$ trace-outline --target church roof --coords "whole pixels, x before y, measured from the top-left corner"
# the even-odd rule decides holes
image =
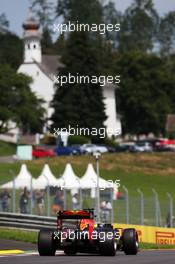
[[[49,77],[52,79],[52,76],[58,74],[59,68],[65,67],[64,66],[61,62],[61,56],[55,55],[43,55],[42,57],[42,61],[41,63],[37,63],[37,64],[42,71]]]
[[[34,17],[32,12],[32,8],[30,6],[28,14],[27,19],[23,24],[23,28],[26,30],[38,30],[40,26],[39,21],[37,21]]]
[[[26,38],[31,38],[35,37],[36,38],[40,38],[41,40],[41,35],[39,31],[40,25],[39,21],[35,19],[34,15],[33,14],[31,6],[29,9],[28,15],[26,20],[23,24],[24,33],[23,37]]]

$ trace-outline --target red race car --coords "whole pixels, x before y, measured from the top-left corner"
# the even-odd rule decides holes
[[[49,149],[45,149],[42,147],[38,147],[34,149],[33,148],[32,155],[34,158],[50,157],[55,157],[56,155],[56,154],[53,150]]]
[[[138,251],[138,236],[136,230],[131,228],[124,229],[121,233],[119,229],[112,228],[114,227],[110,224],[96,224],[94,220],[94,213],[93,209],[82,209],[84,210],[70,211],[59,211],[57,214],[57,226],[56,230],[41,230],[38,235],[38,251],[41,256],[54,256],[57,250],[63,250],[66,255],[74,255],[77,253],[95,253],[100,255],[109,256],[115,256],[117,250],[124,251],[126,255],[136,255]]]

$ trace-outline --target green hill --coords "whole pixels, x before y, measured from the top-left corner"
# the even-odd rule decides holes
[[[3,141],[0,141],[0,156],[7,156],[14,155],[16,152],[16,145],[12,143],[8,143]]]

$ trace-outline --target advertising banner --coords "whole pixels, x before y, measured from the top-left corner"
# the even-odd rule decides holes
[[[114,224],[114,227],[120,229],[121,231],[126,228],[134,228],[137,230],[139,239],[139,242],[149,243],[162,244],[171,245],[175,245],[175,228],[168,228],[149,226],[130,225],[126,224]]]

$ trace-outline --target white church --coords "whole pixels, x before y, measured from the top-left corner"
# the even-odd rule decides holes
[[[24,55],[23,64],[21,64],[18,70],[19,73],[23,73],[27,75],[32,77],[33,81],[31,85],[31,90],[40,98],[44,99],[45,103],[44,106],[46,109],[48,119],[54,111],[50,106],[50,103],[54,95],[55,89],[54,81],[52,76],[58,74],[58,69],[64,66],[61,62],[61,56],[55,55],[48,55],[42,54],[41,40],[40,25],[35,19],[30,12],[26,21],[24,22],[23,27],[24,31],[23,35],[24,45]],[[104,98],[105,110],[107,118],[104,124],[109,131],[121,131],[121,124],[116,112],[115,90],[114,86],[108,85],[103,86],[103,94]]]

